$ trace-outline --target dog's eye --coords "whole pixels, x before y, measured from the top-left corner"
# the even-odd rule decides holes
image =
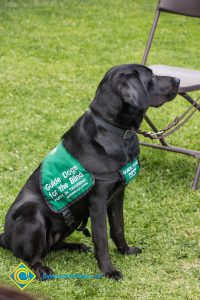
[[[148,83],[148,89],[151,90],[152,89],[154,85],[155,76],[156,75],[152,74],[151,78]]]
[[[151,79],[151,84],[153,85],[155,83],[156,77],[153,73]]]

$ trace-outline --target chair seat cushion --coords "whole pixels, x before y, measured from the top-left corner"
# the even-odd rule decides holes
[[[152,66],[147,66],[152,70],[155,75],[176,77],[180,79],[180,82],[179,93],[183,93],[198,90],[200,90],[200,70],[194,70],[185,68],[175,67],[164,65],[150,65]]]

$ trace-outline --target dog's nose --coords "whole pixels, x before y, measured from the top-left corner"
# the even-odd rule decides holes
[[[181,84],[180,83],[180,79],[175,77],[174,79],[177,85]]]

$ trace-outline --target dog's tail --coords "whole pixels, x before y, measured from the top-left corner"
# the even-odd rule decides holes
[[[1,247],[5,248],[4,235],[4,233],[1,233],[0,236],[0,247]]]

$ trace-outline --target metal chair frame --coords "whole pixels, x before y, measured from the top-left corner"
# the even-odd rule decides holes
[[[199,0],[159,0],[159,1],[151,30],[149,36],[147,44],[142,61],[142,65],[146,65],[147,60],[150,50],[155,32],[161,12],[177,14],[186,15],[184,16],[200,17],[200,7]],[[198,185],[200,178],[200,151],[190,149],[175,147],[167,143],[163,137],[159,140],[161,144],[153,144],[145,142],[140,142],[141,145],[159,149],[172,152],[183,154],[191,156],[197,159],[197,168],[195,176],[193,182],[192,187],[193,191],[198,189]],[[197,103],[194,100],[188,93],[184,92],[179,92],[180,97],[181,96],[196,107]],[[150,118],[145,114],[145,119],[149,126],[156,132],[158,131],[157,127],[154,124]],[[200,108],[197,109],[200,111]]]

